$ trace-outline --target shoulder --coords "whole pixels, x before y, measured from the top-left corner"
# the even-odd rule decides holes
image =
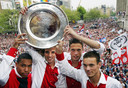
[[[122,88],[121,84],[118,80],[113,78],[109,76],[108,75],[107,82],[107,88]]]
[[[28,76],[28,81],[31,81],[32,74],[30,72]]]
[[[64,52],[65,57],[66,55],[70,55],[70,53],[66,52]]]
[[[31,79],[32,74],[30,73],[29,72],[28,77],[30,77]]]
[[[71,57],[70,53],[66,52],[64,52],[64,57],[65,59],[70,60],[71,58]]]

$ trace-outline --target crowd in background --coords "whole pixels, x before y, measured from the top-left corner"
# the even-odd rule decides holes
[[[95,40],[102,42],[105,46],[106,50],[104,52],[101,56],[102,60],[103,60],[103,64],[101,68],[102,72],[110,76],[115,78],[121,82],[124,87],[124,88],[128,88],[127,85],[128,87],[128,63],[126,64],[118,64],[112,65],[111,50],[109,49],[108,42],[114,38],[125,32],[127,32],[128,33],[125,29],[122,29],[120,28],[115,20],[111,18],[108,19],[100,19],[90,22],[85,22],[84,30],[83,32],[79,32],[79,28],[80,29],[82,25],[78,24],[71,24],[71,27],[78,33],[82,36],[90,38],[94,40]],[[0,34],[0,54],[4,54],[5,52],[5,55],[13,43],[13,41],[16,36],[16,34],[14,33],[7,33],[3,34]],[[68,51],[68,46],[69,42],[67,41],[71,38],[69,37],[65,37],[64,42],[65,40],[64,45],[64,51]],[[86,52],[90,50],[90,47],[89,47],[85,45],[84,46],[84,50],[82,50]],[[23,50],[24,49],[20,48],[19,52],[23,52]],[[102,38],[106,38],[105,39],[104,41],[100,41]],[[79,26],[76,26],[77,25]]]
[[[0,34],[0,54],[4,54],[5,53],[6,54],[10,48],[13,43],[13,41],[16,36],[16,34],[14,33],[3,33],[5,34]]]

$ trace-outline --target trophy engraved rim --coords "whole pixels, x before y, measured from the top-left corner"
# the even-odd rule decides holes
[[[62,40],[63,39],[63,35],[64,29],[68,24],[68,20],[66,15],[62,9],[61,9],[57,6],[53,4],[44,2],[42,3],[38,3],[31,5],[28,7],[28,11],[24,15],[20,14],[19,16],[18,25],[18,31],[21,35],[21,33],[24,33],[28,34],[24,37],[22,38],[27,38],[29,39],[25,42],[32,46],[36,48],[40,48],[42,49],[46,48],[50,48],[58,44],[57,42],[58,40]]]

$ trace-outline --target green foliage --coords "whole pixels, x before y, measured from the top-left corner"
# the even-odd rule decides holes
[[[77,8],[77,11],[81,14],[85,14],[86,13],[86,9],[85,11],[84,7],[81,6]]]
[[[19,12],[15,10],[11,10],[7,9],[8,10],[1,10],[0,13],[0,33],[12,31],[14,31],[17,26],[18,17],[17,17],[19,13],[17,13]]]
[[[78,12],[74,10],[73,11],[68,8],[66,8],[63,6],[60,7],[63,9],[67,16],[69,21],[75,20],[76,21],[80,19],[80,16]]]
[[[110,15],[112,16],[116,16],[116,12],[111,11]]]
[[[99,17],[104,18],[108,18],[108,16],[106,15],[102,15]]]
[[[99,10],[95,8],[90,10],[91,11],[86,12],[86,10],[81,6],[76,9],[78,10],[72,10],[68,8],[65,8],[65,6],[61,6],[62,10],[63,9],[67,16],[69,21],[70,21],[86,20],[87,21],[94,20],[101,17],[102,18],[106,18],[109,16],[105,15],[101,15]],[[0,10],[0,33],[12,31],[16,31],[17,27],[17,26],[19,11],[15,10]],[[116,14],[115,12],[111,12],[111,16],[115,16]]]
[[[91,9],[90,11],[86,12],[86,10],[81,6],[77,8],[77,11],[73,10],[68,9],[70,8],[66,8],[63,6],[60,7],[63,9],[67,16],[69,20],[69,21],[76,20],[74,21],[82,20],[89,21],[94,20],[100,18],[108,18],[108,16],[106,15],[101,15],[100,11],[96,8]],[[112,16],[116,13],[112,12],[111,15],[112,13],[111,17]]]
[[[93,20],[101,17],[100,12],[100,11],[95,8],[93,9],[92,9],[88,12],[85,14],[84,15],[84,19],[88,20],[92,20],[93,18]]]
[[[78,13],[79,12],[81,20],[83,20],[84,16],[84,15],[86,12],[86,10],[81,6],[77,8]]]

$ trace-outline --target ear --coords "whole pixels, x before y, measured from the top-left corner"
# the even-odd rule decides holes
[[[99,67],[100,69],[102,65],[102,62],[100,62],[98,63]]]
[[[70,46],[68,49],[68,52],[70,52]]]
[[[15,64],[17,68],[18,63],[16,61]]]

